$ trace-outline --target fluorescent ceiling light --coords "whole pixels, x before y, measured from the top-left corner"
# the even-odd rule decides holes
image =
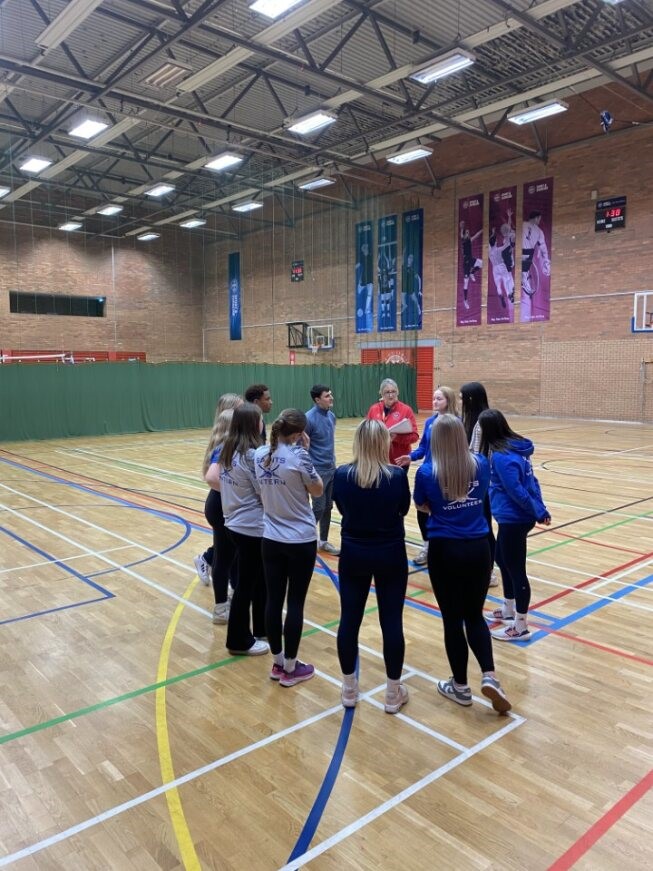
[[[387,161],[394,164],[399,165],[411,162],[419,159],[428,157],[432,155],[432,149],[420,146],[407,149],[387,157]]]
[[[328,177],[320,177],[298,185],[300,189],[308,191],[314,190],[334,184],[335,184],[335,180]]]
[[[558,100],[554,100],[549,102],[533,106],[529,108],[508,114],[508,120],[517,125],[522,125],[536,121],[566,111],[569,107],[564,101]]]
[[[239,203],[232,207],[233,211],[244,213],[252,211],[257,209],[262,208],[263,204],[259,202],[249,201],[245,202]]]
[[[320,110],[297,119],[288,119],[286,123],[288,131],[301,135],[307,135],[325,127],[333,123],[337,120],[336,116],[328,112]]]
[[[160,197],[165,195],[175,190],[175,186],[165,183],[161,183],[150,189],[144,192],[151,197]]]
[[[617,5],[624,1],[622,0],[602,0],[609,5]]]
[[[237,165],[243,161],[243,157],[232,153],[224,153],[214,158],[205,165],[205,168],[217,171],[221,171]]]
[[[137,240],[142,241],[150,241],[159,238],[160,234],[152,232],[147,232],[137,236]]]
[[[186,75],[191,72],[191,68],[180,64],[175,61],[167,61],[162,65],[143,79],[144,83],[157,88],[163,88],[169,86]]]
[[[39,173],[47,167],[51,165],[53,161],[43,158],[34,156],[27,159],[25,163],[20,166],[21,171],[29,173]]]
[[[253,11],[270,18],[276,18],[303,1],[301,0],[256,0],[249,8]]]
[[[123,206],[119,205],[112,204],[106,206],[103,208],[98,210],[98,214],[107,216],[111,216],[117,214],[123,210]]]
[[[458,49],[430,62],[416,71],[410,74],[410,78],[424,85],[430,84],[440,79],[462,70],[472,65],[476,59],[473,53],[460,49]]]
[[[5,196],[9,193],[10,193],[10,188],[2,186],[0,186],[0,198],[1,198]]]
[[[60,14],[55,18],[51,22],[34,41],[39,48],[46,50],[55,48],[71,34],[103,0],[70,0]]]
[[[105,122],[94,119],[84,119],[77,124],[74,128],[69,131],[70,136],[82,138],[87,140],[92,138],[99,133],[108,128],[109,125]]]
[[[191,229],[202,226],[206,224],[206,219],[193,218],[180,223],[179,226],[183,228]]]
[[[74,231],[79,229],[83,226],[81,222],[70,221],[59,225],[58,229],[69,232]]]

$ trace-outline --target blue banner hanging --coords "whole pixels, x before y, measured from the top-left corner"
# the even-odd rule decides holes
[[[423,269],[423,209],[417,209],[403,213],[403,257],[402,280],[401,330],[407,330],[422,329]]]
[[[374,291],[373,262],[373,226],[371,222],[356,223],[356,253],[355,276],[356,299],[355,304],[356,308],[355,333],[368,333],[373,331],[373,295]]]
[[[233,252],[228,255],[229,304],[230,308],[230,340],[242,340],[241,319],[241,290],[240,267],[240,252]]]
[[[384,216],[378,220],[378,285],[377,328],[379,332],[397,331],[396,295],[397,281],[397,215]]]

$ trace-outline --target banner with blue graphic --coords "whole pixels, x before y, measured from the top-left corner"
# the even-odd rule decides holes
[[[423,209],[417,209],[403,213],[403,256],[402,279],[401,330],[418,330],[422,328],[422,310],[423,284],[422,279],[423,271]]]
[[[397,274],[397,215],[384,216],[378,220],[378,245],[377,254],[378,276],[378,287],[377,328],[379,332],[390,331],[396,331],[397,327],[396,300]]]
[[[241,321],[241,290],[240,267],[240,252],[233,252],[228,255],[229,307],[230,305],[230,340],[242,340]]]
[[[356,299],[355,304],[356,308],[355,333],[368,333],[373,331],[373,295],[374,291],[373,262],[373,226],[371,222],[356,223],[356,253],[355,276]]]

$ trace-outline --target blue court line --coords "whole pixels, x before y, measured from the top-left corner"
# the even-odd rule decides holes
[[[543,630],[539,630],[532,635],[530,641],[526,642],[512,642],[526,646],[530,646],[535,642],[550,635],[549,630],[557,630],[562,629],[607,606],[613,601],[617,601],[629,594],[650,584],[653,580],[653,575],[649,575],[641,580],[628,585],[619,590],[576,611],[565,617],[555,620],[550,626]]]
[[[96,598],[56,607],[49,609],[30,613],[22,616],[10,618],[0,621],[0,626],[23,621],[36,617],[42,616],[91,604],[106,601],[115,597],[113,593],[108,596],[103,596]]]

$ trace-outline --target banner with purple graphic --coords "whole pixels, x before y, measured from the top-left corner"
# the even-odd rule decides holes
[[[461,198],[458,207],[458,264],[456,290],[456,326],[481,325],[482,284],[482,269],[483,195],[479,194]]]
[[[373,260],[373,226],[371,222],[361,222],[356,224],[356,241],[355,285],[356,301],[355,333],[372,333],[373,325],[374,265]]]
[[[384,216],[378,220],[378,247],[377,251],[378,281],[377,328],[379,332],[386,331],[397,331],[397,302],[396,298],[397,282],[397,215]]]
[[[492,191],[489,198],[489,229],[487,315],[487,324],[514,323],[514,315],[516,216],[517,187],[513,186]]]
[[[520,321],[524,323],[550,320],[551,255],[553,192],[553,177],[523,184],[523,222],[522,227]]]

